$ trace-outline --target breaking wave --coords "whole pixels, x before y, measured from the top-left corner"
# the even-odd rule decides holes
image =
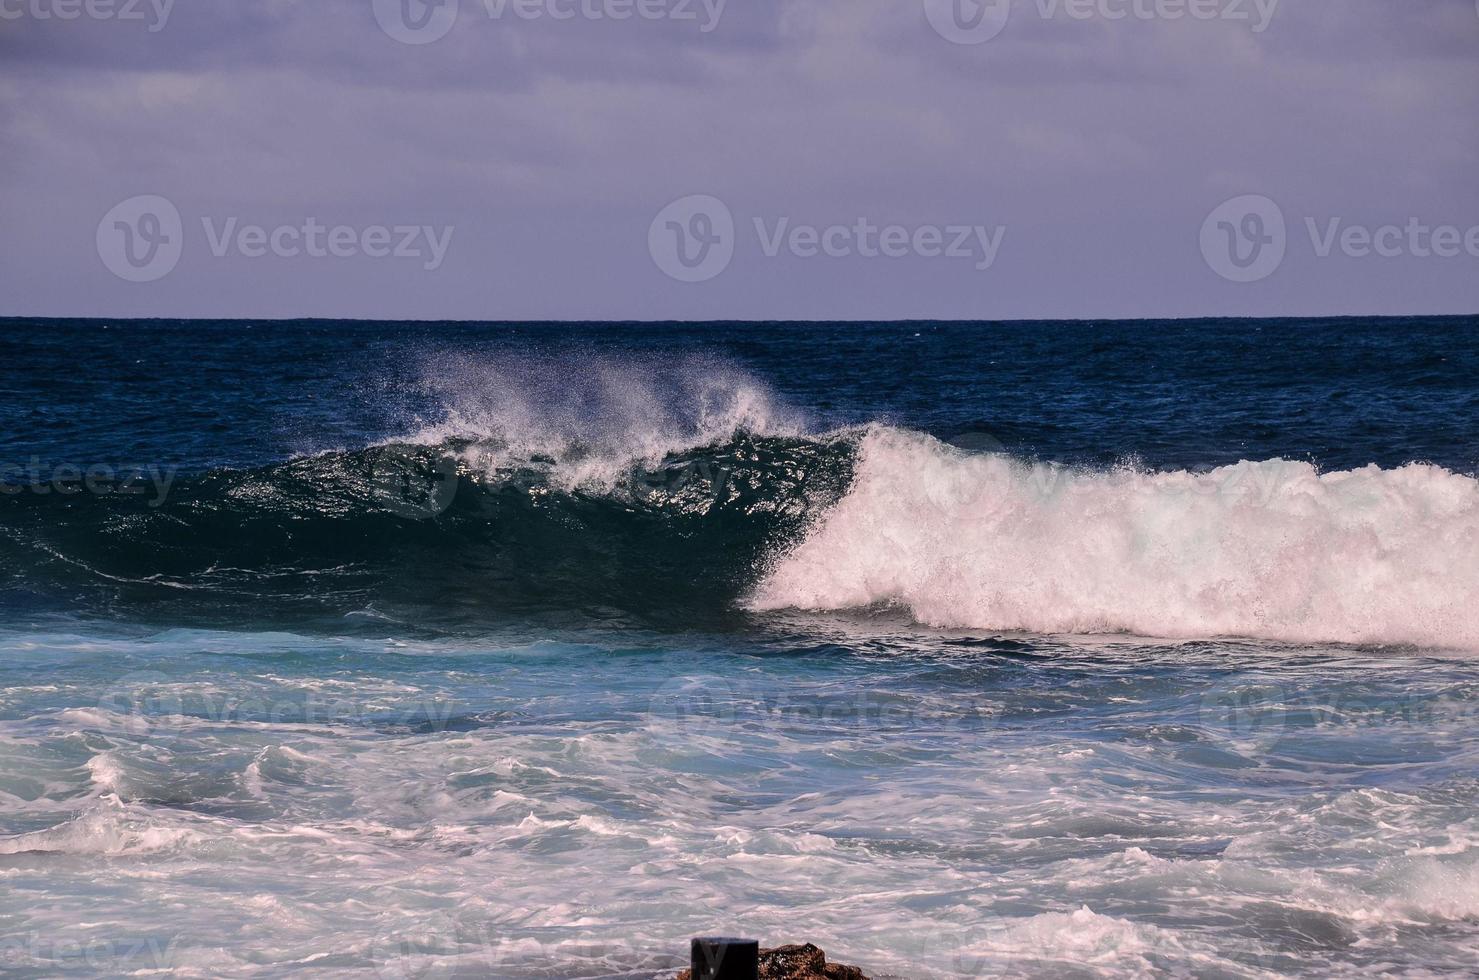
[[[1322,473],[1304,462],[1247,462],[1206,472],[1087,471],[993,454],[967,455],[918,433],[876,427],[861,440],[854,483],[846,497],[776,564],[750,599],[751,608],[830,610],[893,604],[932,626],[1058,633],[1122,632],[1163,637],[1238,636],[1282,640],[1477,648],[1479,638],[1479,481],[1429,464]]]
[[[218,622],[236,615],[254,625],[273,613],[295,626],[314,617],[385,624],[481,627],[510,617],[555,616],[574,622],[636,620],[691,627],[702,619],[790,609],[833,611],[893,607],[932,627],[1051,633],[1127,633],[1171,638],[1233,636],[1285,641],[1479,648],[1479,481],[1429,464],[1324,473],[1301,461],[1246,462],[1206,472],[1084,469],[960,449],[925,434],[882,425],[823,431],[742,370],[710,358],[567,357],[432,361],[424,372],[434,414],[411,420],[404,436],[357,450],[322,453],[252,470],[218,470],[176,480],[163,500],[119,493],[32,493],[13,485],[0,501],[0,602]]]

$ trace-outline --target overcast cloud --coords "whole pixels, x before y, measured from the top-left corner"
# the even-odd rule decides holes
[[[842,0],[506,0],[459,0],[458,11],[402,0],[129,0],[0,0],[0,313],[34,315],[445,318],[967,318],[1479,313],[1479,9],[1474,0],[1063,0],[1015,0],[999,35],[958,45],[996,28],[969,0]],[[115,207],[142,194],[165,198],[181,216],[178,236],[131,211]],[[1286,222],[1280,237],[1264,205],[1215,209],[1244,194],[1269,199]],[[688,194],[722,201],[735,230],[692,201],[653,219]],[[113,269],[127,246],[139,275]],[[692,263],[675,268],[665,249],[685,249]],[[1166,16],[1192,6],[1211,18]]]

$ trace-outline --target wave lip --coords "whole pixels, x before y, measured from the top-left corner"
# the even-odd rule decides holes
[[[490,480],[533,465],[545,470],[559,488],[610,491],[628,477],[633,468],[658,466],[671,455],[732,442],[739,437],[800,437],[807,429],[803,416],[785,405],[765,384],[723,359],[693,354],[665,357],[570,355],[437,358],[425,365],[423,386],[439,405],[439,417],[394,442],[429,447],[456,446],[462,465]]]
[[[749,600],[751,609],[837,610],[887,604],[902,606],[924,625],[1047,633],[1121,633],[1178,638],[1237,636],[1275,640],[1479,649],[1479,481],[1429,464],[1322,473],[1309,464],[1286,461],[1247,462],[1206,472],[1088,471],[994,455],[966,455],[922,434],[875,426],[862,440],[852,489],[766,576]]]

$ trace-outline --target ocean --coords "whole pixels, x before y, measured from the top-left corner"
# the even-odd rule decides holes
[[[0,333],[0,973],[25,976],[665,977],[683,965],[690,936],[721,934],[815,944],[873,977],[1229,977],[1472,974],[1479,949],[1479,318],[997,323],[466,324],[462,323],[3,320]]]

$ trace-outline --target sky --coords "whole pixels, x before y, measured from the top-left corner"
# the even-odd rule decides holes
[[[1479,2],[1466,0],[437,0],[0,0],[0,316],[358,317],[384,319],[975,319],[1479,313]]]

